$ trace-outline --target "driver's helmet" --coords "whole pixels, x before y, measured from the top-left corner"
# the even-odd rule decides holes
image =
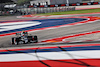
[[[21,34],[21,36],[24,36],[25,35],[25,31],[22,31]]]

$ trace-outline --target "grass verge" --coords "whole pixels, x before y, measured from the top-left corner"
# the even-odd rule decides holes
[[[78,14],[87,13],[91,13],[100,12],[100,8],[96,9],[92,9],[80,10],[71,11],[59,12],[48,13],[38,14],[36,15],[57,15],[70,14]]]

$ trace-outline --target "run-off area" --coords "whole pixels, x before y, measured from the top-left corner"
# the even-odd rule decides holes
[[[21,21],[11,21],[7,22],[9,21],[4,21],[0,22],[0,34],[7,34],[21,31],[25,30],[26,31],[37,29],[37,30],[42,28],[46,28],[50,27],[48,28],[53,27],[63,25],[69,24],[77,22],[79,22],[87,20],[86,18],[58,18],[56,19],[49,19],[35,20]]]

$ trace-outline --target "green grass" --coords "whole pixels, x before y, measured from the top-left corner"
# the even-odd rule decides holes
[[[80,10],[71,11],[61,12],[56,12],[50,13],[40,14],[36,14],[39,15],[57,15],[70,14],[76,14],[89,13],[100,12],[100,8],[98,9],[92,9]]]

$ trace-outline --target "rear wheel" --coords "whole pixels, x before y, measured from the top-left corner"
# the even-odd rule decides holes
[[[16,43],[14,43],[15,39],[13,38],[12,38],[12,45]]]
[[[19,42],[19,38],[16,38],[16,43],[18,46]]]
[[[31,40],[32,42],[33,40],[32,36],[29,36],[27,37],[28,39],[29,44]]]
[[[19,43],[19,38],[12,38],[12,45],[16,44],[17,46]]]

